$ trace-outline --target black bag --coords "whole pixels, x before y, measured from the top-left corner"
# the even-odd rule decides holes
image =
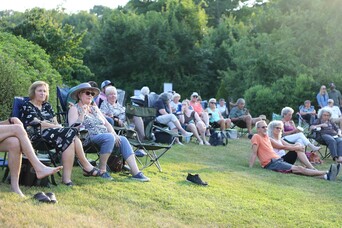
[[[224,146],[228,144],[228,137],[223,132],[219,131],[214,131],[213,133],[212,131],[209,139],[209,143],[213,146],[223,145]]]
[[[158,143],[171,144],[173,140],[173,136],[170,134],[166,132],[160,131],[155,131],[154,133],[156,140],[154,141]]]
[[[122,171],[124,164],[124,160],[122,155],[119,149],[115,149],[111,154],[108,159],[107,164],[108,168],[113,172],[118,172]]]
[[[36,175],[35,171],[31,164],[27,158],[23,157],[22,160],[22,165],[19,180],[19,184],[22,185],[32,187],[30,186],[50,187],[50,184],[57,185],[54,178],[54,175],[48,176],[41,179],[38,179]],[[39,159],[43,164],[47,166],[51,166],[51,162],[50,159],[39,158]]]

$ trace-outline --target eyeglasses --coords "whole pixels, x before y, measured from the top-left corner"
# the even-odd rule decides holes
[[[282,127],[274,127],[278,130],[282,130]]]
[[[196,98],[199,96],[195,95],[192,97]]]
[[[258,128],[267,129],[268,126],[260,126],[262,127],[258,127]]]
[[[85,91],[84,92],[88,97],[90,95],[94,97],[95,96],[95,92]]]
[[[216,104],[216,102],[208,102],[211,104]]]

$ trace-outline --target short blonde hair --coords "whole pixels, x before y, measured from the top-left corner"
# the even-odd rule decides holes
[[[35,82],[30,86],[28,91],[29,95],[29,99],[32,100],[35,98],[35,91],[38,87],[43,86],[47,87],[46,88],[46,97],[45,102],[47,102],[49,98],[49,86],[46,82],[42,81],[37,81]]]

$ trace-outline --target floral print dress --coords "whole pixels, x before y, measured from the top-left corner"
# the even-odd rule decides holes
[[[34,129],[34,128],[30,126],[30,123],[36,118],[42,121],[46,120],[52,122],[55,115],[51,105],[47,102],[43,102],[41,110],[35,106],[29,101],[22,106],[21,111],[21,119],[28,134],[31,141],[33,141],[38,138],[41,137],[46,140],[46,142],[56,149],[56,152],[64,152],[73,142],[78,132],[75,128],[64,127],[60,128],[49,128],[42,130],[41,134]]]

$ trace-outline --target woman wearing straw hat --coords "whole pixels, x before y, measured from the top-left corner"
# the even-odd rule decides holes
[[[106,119],[102,113],[96,105],[92,105],[93,97],[99,94],[99,89],[92,87],[87,83],[82,83],[76,87],[70,96],[78,102],[70,108],[68,115],[68,120],[70,125],[77,123],[81,123],[90,135],[90,141],[100,147],[100,170],[105,173],[101,177],[108,179],[112,179],[109,173],[106,172],[107,161],[115,146],[120,148],[120,151],[128,165],[131,167],[132,179],[145,182],[151,180],[139,171],[133,151],[126,137],[117,135],[112,126]]]

